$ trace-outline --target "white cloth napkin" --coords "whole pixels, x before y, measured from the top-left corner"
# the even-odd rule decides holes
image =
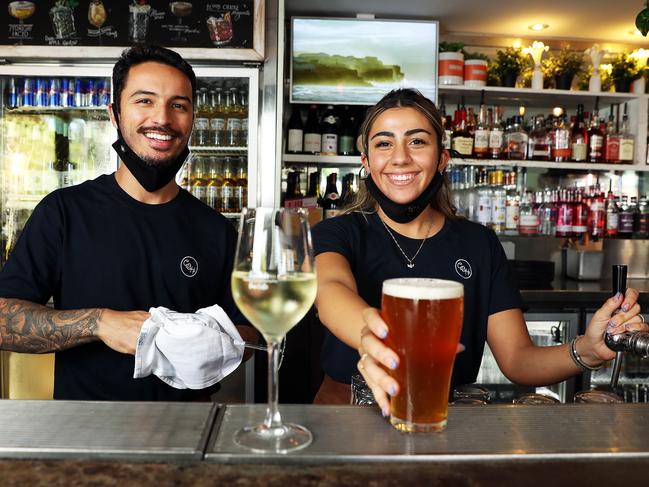
[[[134,378],[140,378],[153,374],[176,389],[202,389],[215,384],[236,369],[243,357],[244,343],[236,328],[223,309],[217,305],[206,308],[200,309],[195,313],[179,313],[163,307],[150,308],[151,317],[144,322],[137,342],[135,358]]]

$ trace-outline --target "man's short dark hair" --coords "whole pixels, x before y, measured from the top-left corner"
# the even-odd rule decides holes
[[[160,46],[154,45],[141,44],[125,49],[116,63],[113,68],[112,78],[113,82],[113,109],[119,115],[121,95],[126,82],[130,68],[136,65],[148,62],[155,62],[167,65],[176,68],[186,75],[191,84],[192,90],[192,101],[194,102],[194,96],[196,89],[196,76],[190,64],[186,61],[177,53],[169,49]]]

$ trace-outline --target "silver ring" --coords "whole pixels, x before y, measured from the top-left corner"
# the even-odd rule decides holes
[[[644,316],[641,314],[638,315],[642,322],[643,323],[645,323],[646,322]]]

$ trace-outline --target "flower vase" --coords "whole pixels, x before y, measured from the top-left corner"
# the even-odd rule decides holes
[[[632,82],[631,87],[631,92],[638,94],[644,94],[646,90],[646,81],[644,77],[640,75],[640,77]]]
[[[592,92],[601,92],[601,77],[599,73],[600,72],[594,72],[589,81],[589,91]]]
[[[541,90],[543,89],[543,83],[544,81],[542,72],[540,66],[535,66],[534,70],[533,71],[531,82],[531,87],[532,89]]]

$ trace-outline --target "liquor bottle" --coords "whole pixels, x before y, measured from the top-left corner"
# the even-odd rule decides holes
[[[518,235],[518,231],[520,219],[520,195],[514,188],[510,188],[507,192],[506,198],[505,219],[505,235],[512,236]]]
[[[604,162],[604,134],[600,128],[599,123],[599,97],[596,98],[593,114],[591,116],[590,127],[588,133],[588,162],[595,163],[600,163]]]
[[[206,195],[205,198],[205,203],[212,208],[217,209],[219,208],[220,189],[223,183],[223,179],[221,175],[219,158],[215,156],[207,157],[207,163],[209,167],[207,182],[205,190]]]
[[[211,98],[210,129],[210,139],[212,146],[219,147],[225,146],[226,135],[225,131],[226,127],[226,122],[224,112],[224,105],[222,89],[218,87],[211,91]]]
[[[629,125],[627,107],[627,102],[624,106],[623,118],[622,122],[620,140],[620,163],[633,163],[635,150],[635,142],[633,134],[630,132]]]
[[[206,191],[207,183],[209,178],[205,161],[203,157],[195,156],[192,161],[190,189],[191,194],[202,202],[206,202]]]
[[[543,205],[538,213],[539,219],[539,232],[541,235],[554,236],[556,233],[556,220],[557,212],[556,203],[553,197],[553,193],[550,189],[546,189],[543,194]]]
[[[513,117],[513,120],[511,130],[505,134],[508,157],[511,160],[523,160],[527,159],[528,142],[529,138],[523,127],[523,118],[519,115]]]
[[[353,200],[355,195],[355,191],[354,187],[356,174],[350,173],[343,177],[342,188],[340,199],[340,206],[343,207],[348,206]]]
[[[529,144],[528,153],[531,159],[548,161],[550,160],[551,150],[550,138],[545,125],[545,119],[543,115],[537,115],[534,120],[534,126],[529,135]]]
[[[194,126],[192,134],[193,138],[193,145],[198,146],[209,146],[209,127],[210,123],[209,114],[209,108],[207,100],[207,88],[202,88],[196,92],[196,104],[195,111]]]
[[[473,145],[474,141],[472,136],[467,127],[467,113],[463,106],[456,113],[456,121],[452,135],[452,141],[451,145],[453,150],[457,151],[461,155],[467,157],[471,157],[473,153]]]
[[[590,207],[589,230],[590,235],[595,239],[601,238],[605,235],[606,223],[606,201],[603,193],[597,190],[591,200]]]
[[[246,147],[248,146],[249,120],[248,95],[247,89],[243,88],[239,91],[239,97],[241,109],[241,138],[240,145]]]
[[[577,114],[575,122],[571,132],[571,160],[578,162],[584,162],[587,160],[588,150],[588,132],[585,127],[584,118],[583,105],[579,104],[577,107]]]
[[[328,105],[326,111],[324,112],[321,127],[322,127],[321,146],[321,155],[337,155],[338,151],[338,130],[333,105]]]
[[[489,157],[489,125],[487,108],[484,102],[484,90],[482,90],[481,96],[480,106],[477,123],[474,133],[474,146],[473,150],[475,158],[483,159]]]
[[[226,95],[226,106],[228,106],[228,110],[226,124],[226,146],[233,147],[239,146],[241,142],[241,128],[242,126],[240,105],[238,101],[238,89],[235,87],[231,87]]]
[[[571,195],[569,191],[565,189],[561,189],[559,192],[559,196],[557,218],[557,222],[555,236],[564,238],[572,236],[573,216],[573,207],[571,199]]]
[[[611,187],[609,187],[606,203],[606,237],[616,237],[618,232],[619,216],[619,211],[616,199],[611,190]]]
[[[492,205],[492,210],[491,227],[497,235],[504,234],[506,222],[506,192],[503,186],[503,171],[499,169],[492,172],[493,177],[491,193]]]
[[[539,222],[538,215],[533,211],[534,200],[533,195],[531,191],[525,191],[521,202],[519,222],[519,235],[532,236],[538,235],[539,231]]]
[[[638,233],[640,220],[640,212],[638,204],[638,199],[635,195],[630,198],[630,210],[632,214],[633,218],[633,235],[636,235]]]
[[[247,158],[244,156],[239,157],[236,165],[237,171],[235,189],[235,203],[236,211],[240,211],[248,206],[247,193],[248,186],[247,165]]]
[[[489,151],[491,159],[499,159],[502,155],[504,139],[504,133],[502,123],[502,111],[501,107],[497,106],[493,110],[493,122],[490,127],[489,136]]]
[[[571,155],[570,135],[570,131],[565,122],[565,116],[556,117],[553,129],[551,157],[555,162],[564,162],[569,160]]]
[[[489,186],[489,179],[492,178],[491,173],[487,173],[486,168],[481,168],[479,180],[477,185],[478,189],[477,191],[478,199],[477,222],[487,227],[490,227],[492,222],[492,199],[491,190]]]
[[[316,154],[320,152],[321,148],[321,141],[322,139],[320,126],[318,122],[317,111],[316,105],[311,105],[308,114],[304,129],[304,138],[303,149],[305,153],[312,154]]]
[[[465,215],[468,220],[473,221],[477,221],[478,203],[478,190],[476,186],[476,169],[472,166],[465,166],[463,169],[463,176],[465,187],[465,189],[462,193],[462,201],[461,205],[465,210]]]
[[[619,212],[618,227],[618,237],[623,238],[631,238],[633,234],[634,226],[634,217],[631,206],[629,204],[628,200],[628,196],[622,195],[620,208]]]
[[[607,126],[606,124],[606,135],[604,153],[604,158],[607,163],[620,163],[620,135],[616,123],[614,110],[617,105],[611,105]],[[618,112],[619,110],[619,104],[618,106]]]
[[[309,182],[308,191],[306,196],[311,198],[315,198],[318,206],[322,206],[322,200],[320,186],[320,171],[312,171],[309,176]]]
[[[349,106],[345,106],[342,118],[342,125],[340,130],[340,134],[338,142],[338,154],[347,156],[355,154],[355,147],[356,135],[357,133],[355,119]]]
[[[286,149],[288,153],[301,153],[303,150],[303,144],[304,130],[301,116],[299,108],[294,104],[288,124],[287,141],[287,147]]]
[[[236,209],[237,204],[235,200],[235,189],[236,183],[233,172],[233,161],[231,157],[225,157],[223,163],[223,183],[221,191],[221,211],[226,213],[238,211]]]
[[[327,178],[327,183],[323,200],[323,214],[324,218],[330,218],[336,216],[340,211],[339,201],[340,197],[337,188],[337,173],[332,173]]]
[[[582,238],[588,231],[588,226],[589,208],[583,201],[583,195],[582,191],[578,190],[574,192],[573,202],[573,214],[572,233],[575,238]]]

